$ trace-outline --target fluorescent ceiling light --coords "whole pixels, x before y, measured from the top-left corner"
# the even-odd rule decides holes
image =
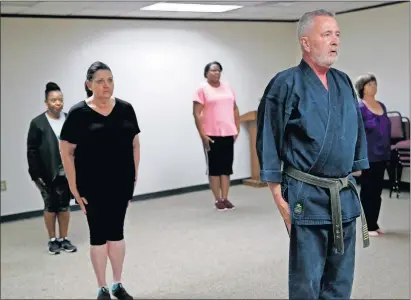
[[[155,4],[141,8],[141,10],[154,11],[158,11],[181,12],[195,12],[214,13],[218,13],[225,12],[241,8],[244,6],[232,5],[217,5],[197,4],[175,3],[170,3],[160,2]]]

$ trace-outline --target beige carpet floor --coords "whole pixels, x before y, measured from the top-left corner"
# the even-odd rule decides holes
[[[178,299],[287,299],[288,238],[283,223],[267,189],[256,189],[243,186],[236,186],[231,189],[232,200],[237,206],[236,211],[216,212],[213,208],[209,190],[205,191],[152,200],[133,202],[127,215],[125,228],[127,245],[127,253],[124,272],[124,286],[138,299]],[[79,252],[72,254],[63,253],[57,256],[50,256],[46,250],[47,239],[42,218],[5,223],[1,225],[1,299],[95,299],[97,288],[89,258],[88,231],[85,218],[80,211],[72,212],[71,230],[69,238],[79,247]],[[404,192],[399,199],[389,199],[385,193],[379,224],[387,230],[387,236],[373,238],[371,248],[362,249],[360,232],[358,236],[355,282],[352,299],[410,299],[410,195]],[[111,283],[110,265],[106,276]]]

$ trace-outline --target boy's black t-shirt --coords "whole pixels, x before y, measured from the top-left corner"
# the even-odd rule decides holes
[[[133,150],[133,139],[140,131],[135,112],[131,104],[120,99],[116,98],[115,106],[109,115],[105,116],[97,112],[87,105],[86,101],[81,101],[71,108],[61,131],[60,139],[68,142],[77,145],[74,153],[77,188],[82,197],[92,196],[98,197],[102,196],[109,197],[124,198],[124,200],[130,200],[133,195],[135,175],[135,170]]]

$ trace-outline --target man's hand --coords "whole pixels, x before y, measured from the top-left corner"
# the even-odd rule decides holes
[[[283,199],[281,191],[281,185],[278,183],[269,183],[268,185],[273,196],[274,200],[281,215],[286,224],[288,229],[290,228],[291,224],[290,212],[288,203]]]
[[[356,177],[361,176],[362,172],[361,169],[360,171],[352,172],[352,175]]]
[[[288,203],[281,197],[281,199],[275,199],[276,204],[279,210],[281,215],[285,222],[289,230],[289,227],[291,224],[290,212]]]
[[[210,143],[214,143],[214,142],[210,137],[206,136],[202,136],[201,138],[205,149],[206,151],[210,151]]]

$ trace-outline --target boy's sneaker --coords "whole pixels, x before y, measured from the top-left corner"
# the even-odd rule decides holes
[[[224,205],[227,209],[235,209],[235,206],[227,199],[226,199],[222,201]]]
[[[70,240],[67,239],[63,239],[60,243],[61,250],[64,250],[66,252],[75,252],[77,251],[77,247],[72,244]]]
[[[99,290],[97,298],[99,300],[106,300],[111,299],[110,293],[108,289],[105,287],[103,287]]]
[[[49,253],[53,255],[60,254],[60,243],[55,239],[53,239],[48,242],[48,249]]]
[[[118,283],[114,285],[112,289],[112,293],[117,299],[122,300],[132,300],[133,298],[132,296],[128,294],[121,283]]]

